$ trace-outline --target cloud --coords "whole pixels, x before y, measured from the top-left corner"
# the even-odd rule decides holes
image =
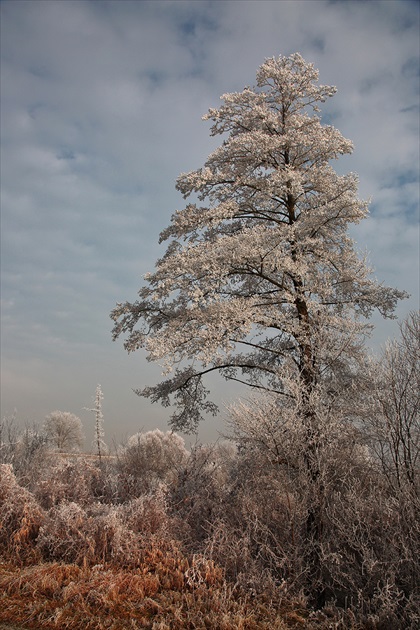
[[[338,85],[338,93],[324,109],[325,118],[355,142],[355,153],[337,162],[339,172],[359,172],[361,197],[373,197],[370,218],[353,230],[360,247],[368,249],[378,277],[388,284],[406,288],[414,295],[399,308],[399,317],[418,305],[418,4],[410,1],[354,2],[249,1],[57,2],[7,0],[1,3],[2,247],[2,414],[17,408],[20,418],[39,421],[54,408],[79,414],[101,381],[110,416],[109,432],[134,432],[141,427],[165,426],[169,413],[133,395],[130,390],[158,380],[161,368],[147,364],[141,354],[127,357],[121,345],[111,344],[109,312],[117,301],[133,300],[145,274],[163,252],[157,236],[183,201],[174,186],[178,174],[199,167],[221,140],[208,137],[209,125],[200,120],[209,107],[219,105],[219,95],[254,83],[256,70],[264,58],[298,51],[320,70],[320,82]],[[398,329],[375,318],[378,327],[373,342],[376,346]],[[214,437],[215,431],[204,427],[203,436]]]

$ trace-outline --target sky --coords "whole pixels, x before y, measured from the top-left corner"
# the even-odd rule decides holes
[[[127,355],[121,341],[112,342],[110,313],[117,302],[134,301],[144,277],[164,251],[157,240],[175,210],[185,206],[181,195],[174,189],[178,174],[199,168],[221,140],[209,137],[210,123],[200,120],[209,107],[218,107],[220,95],[254,85],[256,70],[266,58],[298,52],[320,70],[320,82],[337,86],[338,92],[323,109],[324,118],[354,142],[355,152],[334,164],[339,173],[356,172],[360,180],[360,198],[371,198],[370,216],[351,231],[360,251],[367,251],[376,277],[385,284],[407,290],[412,296],[399,304],[396,322],[373,317],[375,329],[369,344],[375,354],[388,338],[398,336],[398,322],[419,306],[419,3],[409,0],[176,1],[1,0],[1,417],[16,415],[19,423],[42,423],[46,415],[56,409],[76,414],[81,418],[90,448],[95,417],[83,408],[91,406],[97,383],[102,386],[105,440],[118,442],[140,430],[166,429],[171,411],[135,395],[132,390],[160,381],[162,368],[147,362],[142,351]],[[199,440],[214,440],[223,429],[224,406],[240,394],[217,381],[222,414],[201,426]]]

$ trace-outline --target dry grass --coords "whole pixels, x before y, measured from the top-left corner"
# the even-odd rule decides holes
[[[168,519],[164,509],[163,498],[158,495],[139,498],[119,507],[92,505],[89,513],[75,503],[63,503],[46,512],[39,507],[33,495],[18,485],[10,466],[1,467],[0,504],[0,622],[27,629],[117,630],[143,628],[158,630],[181,630],[204,628],[218,630],[287,629],[284,610],[282,616],[271,603],[242,596],[237,589],[227,583],[222,569],[211,560],[199,554],[187,556],[181,552],[176,542],[168,536]]]
[[[35,565],[19,569],[11,565],[0,565],[0,622],[20,624],[26,628],[87,630],[151,628],[157,630],[182,630],[197,628],[208,628],[216,630],[241,630],[264,629],[281,630],[301,624],[305,620],[296,613],[289,617],[290,625],[286,624],[282,615],[267,603],[235,600],[231,591],[224,582],[221,571],[210,562],[203,559],[194,558],[189,561],[182,557],[176,558],[152,551],[150,555],[150,561],[137,569],[125,570],[104,566],[82,566],[55,563]]]

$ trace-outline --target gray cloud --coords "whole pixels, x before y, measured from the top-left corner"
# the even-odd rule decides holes
[[[320,69],[320,81],[337,85],[339,92],[325,108],[325,118],[355,142],[355,153],[337,163],[337,170],[359,172],[361,197],[372,197],[371,217],[353,230],[360,249],[367,249],[379,279],[412,292],[412,297],[400,305],[398,316],[418,306],[418,20],[418,4],[410,1],[332,2],[325,1],[129,2],[74,1],[70,2],[5,1],[0,4],[2,23],[1,113],[2,139],[2,414],[17,408],[20,419],[41,421],[55,407],[83,416],[82,408],[89,405],[98,381],[103,385],[107,435],[130,434],[141,428],[166,427],[167,411],[136,397],[130,390],[159,379],[160,367],[148,364],[140,354],[127,357],[121,345],[111,344],[109,313],[116,301],[133,300],[142,278],[162,252],[157,236],[183,201],[173,188],[178,173],[199,167],[219,140],[211,139],[201,117],[210,106],[217,106],[222,92],[239,90],[254,82],[256,69],[266,57],[298,51]],[[375,318],[374,348],[397,331],[397,325]],[[203,427],[203,437],[215,437],[215,428]],[[231,395],[221,387],[223,399]]]

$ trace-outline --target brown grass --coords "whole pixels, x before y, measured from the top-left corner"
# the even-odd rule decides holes
[[[295,613],[290,618],[290,626],[285,623],[285,610],[282,615],[269,604],[256,601],[237,601],[233,598],[231,589],[224,583],[221,570],[206,560],[195,558],[189,561],[185,558],[175,558],[162,554],[151,552],[150,561],[137,569],[125,570],[104,566],[90,567],[56,563],[35,565],[20,569],[10,565],[0,565],[0,622],[19,624],[29,629],[115,630],[143,628],[152,628],[156,630],[184,630],[196,628],[208,628],[216,630],[241,630],[264,629],[281,630],[301,624],[304,620]]]

